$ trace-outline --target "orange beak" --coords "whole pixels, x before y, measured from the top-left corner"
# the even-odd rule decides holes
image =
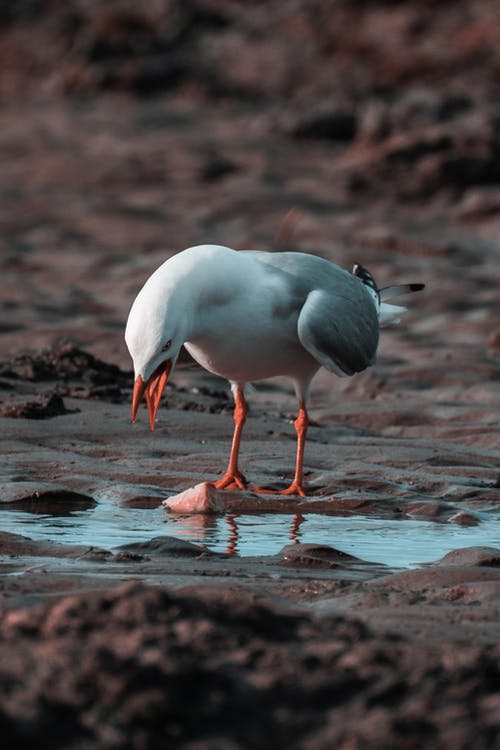
[[[161,397],[168,380],[169,374],[172,367],[172,360],[167,360],[158,366],[145,384],[140,374],[135,381],[132,402],[132,421],[135,422],[138,408],[145,394],[148,410],[151,430],[154,430],[156,415]]]

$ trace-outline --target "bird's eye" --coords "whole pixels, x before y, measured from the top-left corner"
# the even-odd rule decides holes
[[[172,342],[170,341],[172,340],[168,340],[162,347],[161,351],[164,352],[166,352],[170,347]]]

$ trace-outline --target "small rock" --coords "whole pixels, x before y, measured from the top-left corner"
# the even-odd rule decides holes
[[[223,497],[224,491],[216,489],[214,485],[207,482],[203,482],[176,495],[169,497],[163,501],[163,505],[172,511],[182,513],[217,513],[224,512],[226,508]]]
[[[159,536],[143,542],[133,542],[128,544],[122,545],[116,549],[116,555],[114,559],[125,559],[125,555],[130,559],[133,555],[137,558],[150,559],[156,556],[179,557],[198,557],[207,551],[204,545],[195,544],[179,538],[167,536]]]
[[[448,520],[461,526],[467,526],[465,527],[475,526],[479,525],[480,521],[477,517],[470,513],[462,511],[459,511],[450,517]]]
[[[489,547],[468,547],[453,550],[442,557],[436,564],[439,565],[479,566],[487,566],[500,567],[500,549]]]
[[[76,492],[62,485],[46,482],[24,481],[12,481],[0,483],[0,504],[31,502],[29,503],[42,502],[66,502],[73,507],[75,503],[79,506],[90,507],[95,504],[95,499],[82,493]]]
[[[149,485],[122,483],[113,483],[99,488],[95,493],[95,497],[97,501],[116,502],[131,507],[143,508],[156,507],[160,505],[165,493],[164,489],[160,487]]]
[[[418,501],[414,502],[411,502],[406,505],[404,509],[407,516],[414,518],[434,519],[441,518],[449,512],[449,508],[445,504],[435,501]]]
[[[30,401],[20,404],[10,406],[0,409],[0,416],[10,418],[45,419],[57,416],[79,412],[79,409],[67,409],[62,398],[59,394],[54,393],[40,397],[36,400]]]
[[[353,563],[364,562],[359,559],[327,545],[307,544],[303,544],[299,543],[286,545],[279,554],[284,564],[293,566],[330,569],[335,568],[344,567]]]

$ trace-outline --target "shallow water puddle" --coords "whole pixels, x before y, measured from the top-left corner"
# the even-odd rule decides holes
[[[1,508],[0,523],[3,530],[35,539],[111,549],[130,542],[145,541],[158,536],[174,536],[194,543],[203,544],[213,551],[236,553],[243,556],[272,555],[291,542],[325,544],[365,560],[384,564],[394,568],[405,568],[436,560],[453,549],[472,546],[500,547],[500,518],[486,517],[478,526],[463,527],[456,524],[408,519],[398,520],[357,515],[343,517],[318,514],[297,515],[263,514],[181,516],[166,512],[156,501],[144,502],[141,507],[122,506],[113,502],[102,501],[90,508],[66,510],[58,504],[30,504],[22,508]]]
[[[484,527],[463,528],[455,525],[411,520],[391,520],[360,516],[343,517],[317,514],[311,514],[292,519],[288,516],[267,514],[263,515],[244,515],[237,517],[215,517],[211,525],[203,528],[193,523],[193,517],[168,521],[172,533],[187,540],[204,542],[211,549],[219,551],[234,551],[241,555],[264,555],[275,554],[286,544],[293,542],[325,544],[362,559],[396,568],[411,567],[438,559],[451,550],[469,546],[500,546],[500,521],[487,522]]]

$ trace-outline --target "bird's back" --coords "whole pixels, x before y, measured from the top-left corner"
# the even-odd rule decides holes
[[[379,331],[378,313],[373,299],[361,280],[333,263],[322,258],[308,254],[291,252],[271,253],[260,251],[246,251],[261,263],[266,264],[272,272],[281,276],[296,300],[301,300],[301,310],[298,321],[298,336],[305,349],[324,367],[339,374],[351,374],[361,371],[373,363],[378,345]]]

